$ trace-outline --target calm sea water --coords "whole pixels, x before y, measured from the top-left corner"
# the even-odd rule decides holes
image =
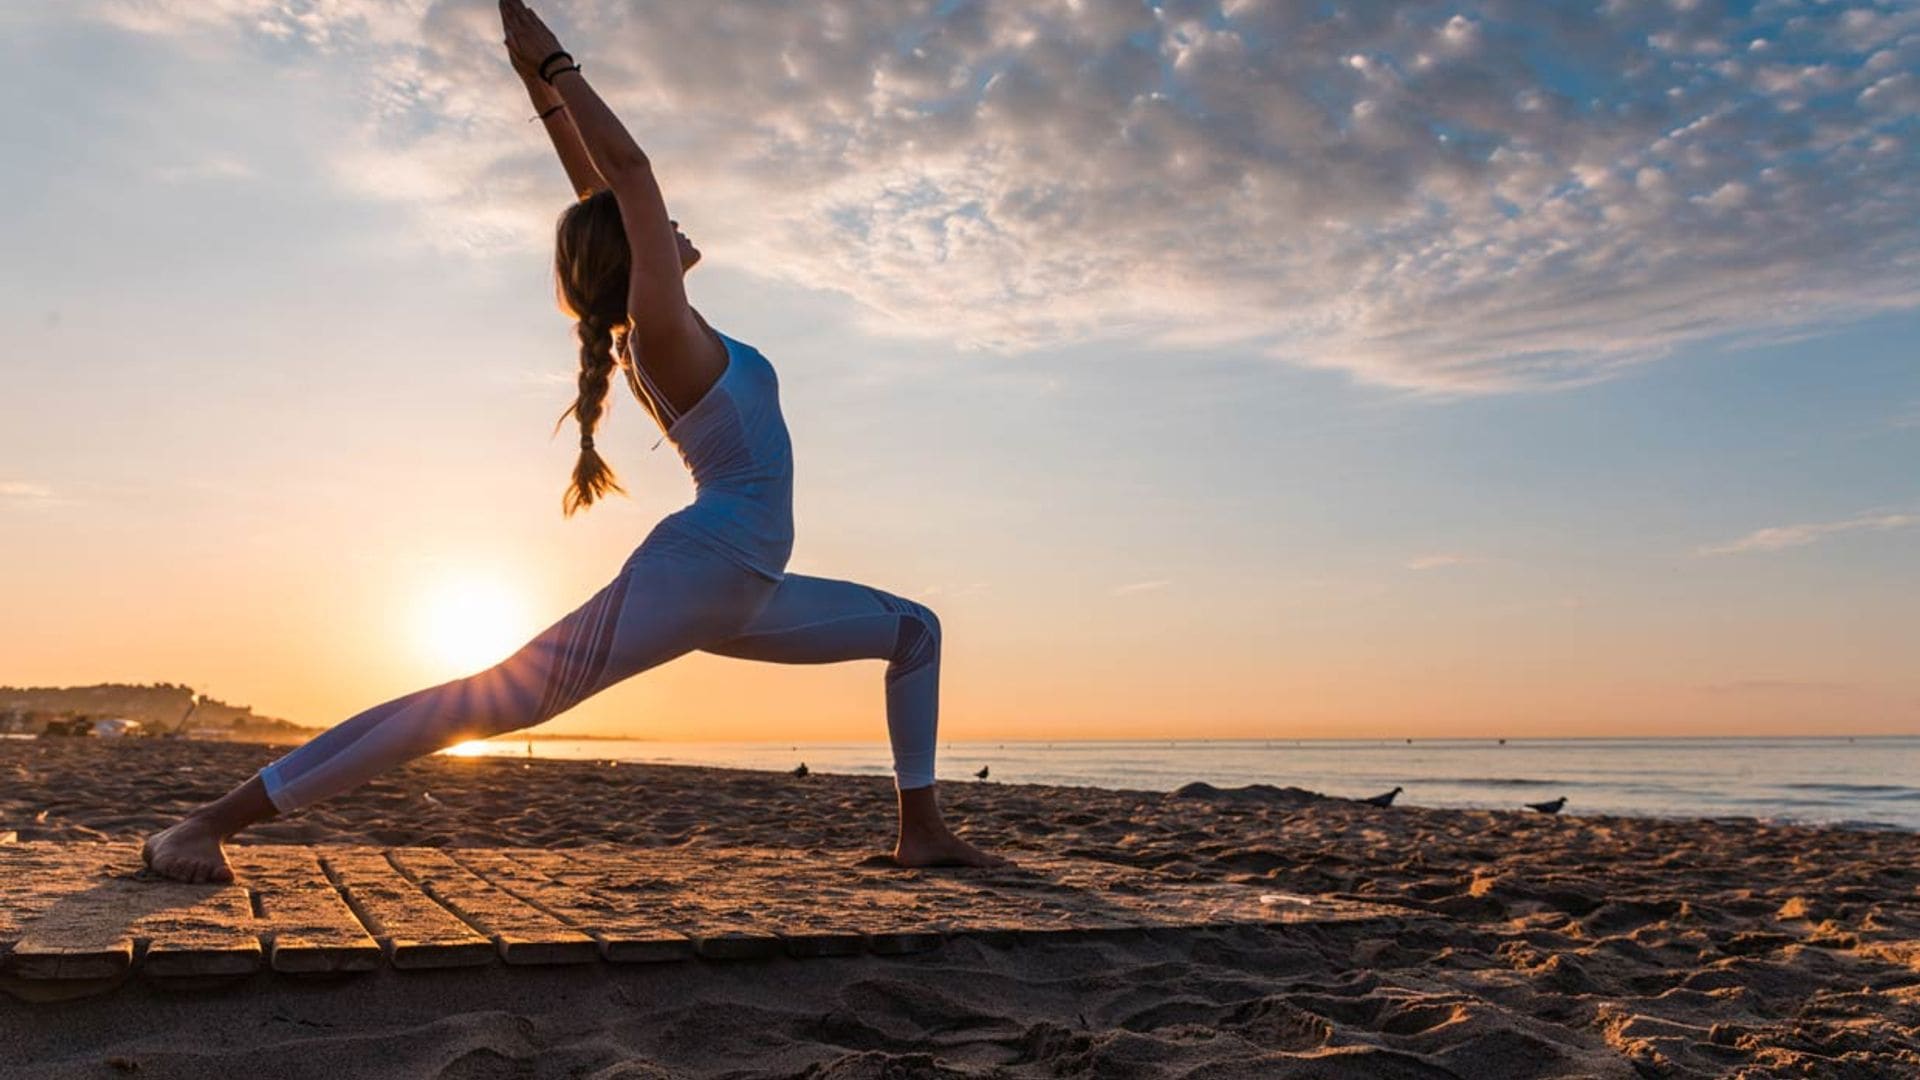
[[[1297,786],[1332,795],[1364,797],[1401,785],[1405,804],[1439,807],[1512,808],[1565,795],[1569,814],[1618,814],[1679,817],[1749,816],[1774,820],[1920,829],[1920,737],[1597,740],[1288,741],[954,742],[941,747],[939,775],[943,782],[971,782],[977,769],[990,767],[992,781],[1169,791],[1196,780],[1224,787],[1256,783]],[[889,756],[885,743],[688,743],[616,740],[539,739],[482,743],[483,752],[545,757],[788,770],[803,761],[816,772],[889,775]]]

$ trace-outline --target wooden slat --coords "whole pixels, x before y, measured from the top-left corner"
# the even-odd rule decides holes
[[[492,939],[508,964],[546,964],[587,962],[596,958],[599,946],[593,939],[480,878],[439,849],[403,848],[389,852],[393,865],[460,918]]]
[[[695,853],[688,858],[704,865],[686,873],[684,878],[699,881],[699,899],[708,910],[721,913],[731,924],[768,927],[783,941],[786,954],[797,958],[858,954],[868,949],[867,932],[876,922],[856,905],[842,904],[839,890],[851,871],[839,860],[814,857],[801,852],[771,852],[754,849],[716,849],[709,854]],[[884,944],[901,946],[899,952],[927,947],[926,939]]]
[[[515,856],[555,880],[619,912],[680,930],[692,939],[698,956],[718,960],[765,959],[785,954],[787,943],[771,925],[708,893],[706,877],[730,872],[723,862],[703,854],[697,864],[680,852],[651,849],[618,852],[590,849],[571,849],[560,851],[526,851]],[[699,865],[708,868],[706,875],[699,872]]]
[[[324,848],[318,858],[331,880],[338,885],[358,920],[374,935],[393,967],[404,969],[456,967],[490,964],[497,958],[497,947],[422,892],[391,865],[381,850],[369,848]]]
[[[261,930],[269,946],[269,964],[276,972],[311,973],[375,970],[382,950],[357,919],[333,883],[327,877],[313,849],[292,845],[235,847],[228,852],[238,881],[257,897],[262,917]]]
[[[1020,939],[1061,934],[1093,934],[1144,928],[1141,912],[1120,902],[1120,898],[1130,892],[1151,893],[1167,885],[1149,871],[1084,860],[1028,858],[1015,868],[990,871],[968,881],[972,894],[960,900],[975,911],[964,916],[973,932],[999,931]]]
[[[7,972],[28,979],[86,979],[111,978],[129,971],[136,945],[126,924],[108,925],[87,914],[99,905],[86,897],[112,878],[110,844],[33,842],[9,845],[0,850],[0,937],[7,945]],[[29,946],[23,955],[19,949],[22,942]]]
[[[137,876],[141,865],[136,846],[117,844],[72,844],[32,869],[42,888],[58,897],[25,925],[8,959],[8,972],[23,979],[98,979],[115,977],[132,967],[136,946],[145,943],[141,969],[157,977],[236,975],[259,969],[261,953],[246,892],[236,884],[188,884]]]
[[[592,937],[597,942],[602,956],[612,962],[657,962],[687,959],[695,954],[695,941],[687,934],[667,924],[645,905],[624,905],[592,891],[566,885],[523,862],[512,851],[450,851],[451,857],[489,882]]]
[[[239,975],[259,971],[264,957],[250,899],[244,887],[236,883],[213,885],[190,885],[176,882],[144,881],[132,884],[150,894],[204,893],[191,902],[154,908],[141,915],[132,928],[137,938],[148,943],[138,965],[143,974],[159,978]]]
[[[85,888],[95,874],[90,869],[80,877],[57,876],[59,870],[85,866],[73,858],[69,845],[30,842],[10,845],[0,852],[0,955],[4,955],[20,937],[24,926],[52,906],[65,894]]]

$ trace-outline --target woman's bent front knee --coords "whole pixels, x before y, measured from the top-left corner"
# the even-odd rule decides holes
[[[895,597],[895,611],[901,616],[887,672],[887,681],[893,682],[931,666],[939,660],[942,632],[938,617],[929,607],[919,602]]]

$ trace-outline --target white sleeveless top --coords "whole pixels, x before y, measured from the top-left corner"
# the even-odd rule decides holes
[[[679,414],[628,351],[629,374],[644,382],[666,440],[672,441],[692,475],[696,490],[695,501],[672,516],[706,537],[738,564],[776,582],[783,579],[794,541],[792,509],[793,469],[791,442],[779,404],[777,375],[759,350],[715,330],[725,345],[729,360],[721,375],[696,404]]]

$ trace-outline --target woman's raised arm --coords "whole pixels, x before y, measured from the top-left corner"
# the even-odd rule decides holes
[[[522,81],[534,109],[540,117],[577,197],[583,199],[608,186],[595,167],[567,110],[559,92],[540,78],[538,72],[509,47],[510,62]]]
[[[690,342],[706,342],[706,334],[694,319],[685,293],[678,240],[649,160],[621,122],[585,79],[570,55],[564,55],[556,37],[521,0],[499,0],[509,48],[559,93],[596,171],[612,190],[620,208],[630,248],[632,279],[628,310],[637,344],[675,350]]]

